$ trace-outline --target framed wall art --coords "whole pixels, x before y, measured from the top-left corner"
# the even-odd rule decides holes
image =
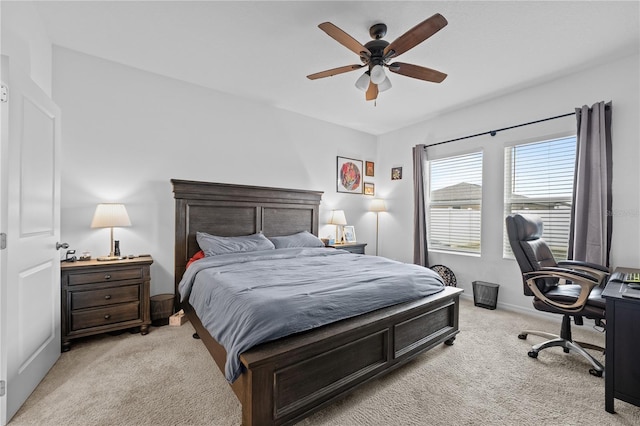
[[[402,179],[402,167],[393,167],[391,171],[391,179],[394,180],[398,180]]]
[[[372,197],[375,193],[375,184],[370,182],[364,182],[364,194],[367,195],[372,195]]]
[[[361,194],[363,193],[363,161],[337,156],[337,192]]]
[[[367,161],[365,163],[365,175],[369,177],[374,177],[374,163],[375,162]]]

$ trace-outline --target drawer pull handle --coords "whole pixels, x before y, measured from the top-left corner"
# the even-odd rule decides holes
[[[104,296],[105,300],[109,300],[111,299],[111,295],[106,295]]]
[[[107,280],[111,279],[111,275],[107,274],[105,274],[104,279]]]
[[[110,319],[111,316],[109,314],[105,314],[104,317],[104,319],[108,319],[106,320]]]

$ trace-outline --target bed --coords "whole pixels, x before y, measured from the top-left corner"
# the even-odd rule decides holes
[[[446,286],[442,291],[430,296],[384,308],[258,345],[241,353],[240,358],[244,372],[230,386],[242,405],[242,425],[292,424],[342,397],[359,386],[404,364],[419,354],[441,343],[452,345],[458,332],[459,296],[463,290]],[[294,234],[303,231],[318,235],[319,208],[322,192],[191,181],[172,179],[175,202],[175,277],[176,304],[180,299],[178,287],[189,260],[199,249],[195,233],[202,232],[222,236],[241,236],[261,232],[268,237]],[[204,326],[189,303],[185,301],[179,307],[183,309],[220,370],[224,373],[227,354],[223,346],[213,338]]]

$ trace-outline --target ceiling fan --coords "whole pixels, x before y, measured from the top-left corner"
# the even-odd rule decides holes
[[[433,35],[449,23],[441,14],[437,13],[412,28],[391,43],[381,39],[386,35],[387,26],[381,22],[370,27],[369,32],[373,40],[363,45],[348,34],[330,22],[325,22],[317,26],[331,37],[361,57],[362,64],[348,65],[311,74],[306,77],[312,80],[327,77],[367,67],[367,71],[356,80],[356,87],[366,92],[365,100],[375,100],[380,92],[390,89],[392,84],[383,70],[386,66],[391,72],[426,81],[441,83],[448,75],[433,69],[407,63],[399,62],[388,63],[391,59],[411,49]]]

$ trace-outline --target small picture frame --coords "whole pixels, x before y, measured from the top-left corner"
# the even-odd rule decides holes
[[[365,176],[372,177],[374,177],[374,170],[375,172],[374,162],[369,161],[365,161]]]
[[[363,161],[344,157],[337,156],[337,163],[336,173],[337,183],[337,192],[360,194],[363,194]]]
[[[355,243],[356,241],[356,237],[355,230],[354,226],[344,226],[344,237],[345,243]]]
[[[370,182],[364,182],[364,194],[367,195],[371,195],[371,196],[375,195],[375,184]]]
[[[391,180],[401,180],[402,178],[402,167],[393,167],[391,170]]]

